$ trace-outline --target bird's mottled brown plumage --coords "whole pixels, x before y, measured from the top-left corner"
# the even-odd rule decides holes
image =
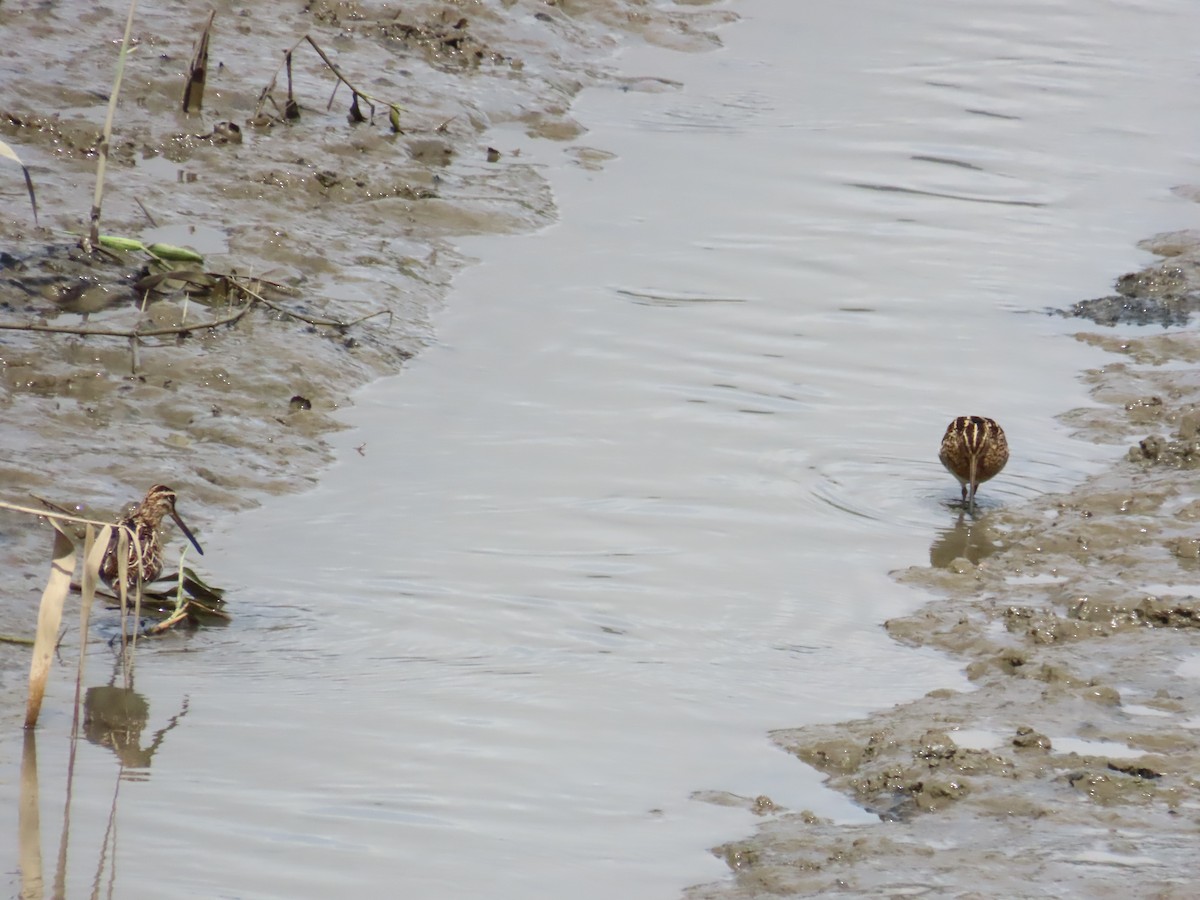
[[[978,486],[998,474],[1005,466],[1009,458],[1009,449],[1004,431],[994,419],[978,416],[960,416],[953,420],[947,428],[940,447],[939,458],[947,470],[957,478],[962,487],[962,502],[973,510]]]
[[[202,549],[175,509],[176,493],[165,485],[154,485],[137,507],[119,519],[116,524],[126,526],[137,535],[138,541],[129,540],[127,557],[128,567],[126,585],[130,591],[139,583],[154,582],[162,573],[163,544],[159,533],[164,517],[170,516],[199,553],[203,555]],[[115,590],[119,579],[119,552],[120,528],[114,531],[100,569],[101,579]]]

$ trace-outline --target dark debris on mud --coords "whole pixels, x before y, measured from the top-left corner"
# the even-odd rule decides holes
[[[1183,327],[1200,307],[1200,254],[1197,250],[1197,233],[1184,231],[1161,235],[1143,244],[1144,248],[1170,259],[1165,263],[1123,275],[1116,281],[1116,293],[1103,297],[1081,301],[1066,309],[1052,311],[1059,315],[1087,319],[1101,326],[1132,325],[1159,325],[1164,328]]]
[[[1164,328],[1185,326],[1200,306],[1200,293],[1189,292],[1178,296],[1130,296],[1119,294],[1078,302],[1068,309],[1059,312],[1063,316],[1088,319],[1099,325],[1114,326],[1121,324],[1142,325],[1158,324]]]

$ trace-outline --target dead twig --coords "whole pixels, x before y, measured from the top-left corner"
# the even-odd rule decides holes
[[[292,69],[292,59],[293,51],[289,50],[285,55],[285,65],[287,77],[287,98],[284,109],[284,118],[290,120],[298,119],[300,115],[298,103],[294,100]]]
[[[110,337],[130,340],[133,357],[133,369],[138,370],[137,355],[139,342],[146,338],[185,335],[195,332],[235,324],[255,306],[260,305],[277,313],[317,327],[333,328],[343,331],[374,318],[387,315],[389,329],[394,320],[394,312],[386,309],[377,310],[347,321],[326,318],[298,312],[267,298],[256,287],[266,285],[286,290],[286,286],[253,277],[206,272],[195,268],[170,270],[146,276],[135,285],[148,298],[151,291],[177,283],[173,290],[183,289],[185,297],[192,295],[186,288],[193,287],[210,294],[219,288],[224,290],[226,302],[231,306],[236,292],[246,301],[226,315],[205,320],[155,328],[135,327],[131,329],[99,328],[88,326],[51,325],[39,322],[0,322],[0,330],[65,334],[86,337]]]
[[[389,123],[393,133],[401,133],[400,114],[403,108],[399,104],[378,98],[363,90],[350,81],[311,36],[307,34],[285,52],[281,67],[287,71],[287,97],[284,108],[281,112],[271,93],[276,85],[279,72],[278,67],[268,84],[260,94],[254,117],[260,117],[265,102],[269,101],[284,120],[293,120],[299,118],[300,113],[298,104],[294,96],[291,66],[295,50],[306,41],[315,51],[340,84],[345,84],[352,94],[349,116],[351,123],[358,123],[367,121],[359,106],[360,99],[370,107],[370,121],[375,120],[376,104],[387,107]],[[336,91],[336,86],[326,108],[331,108]]]
[[[304,41],[302,37],[292,47],[285,51],[283,60],[272,75],[270,80],[259,96],[252,118],[257,119],[262,113],[263,106],[268,99],[281,115],[283,114],[275,103],[272,93],[276,85],[279,72],[286,63],[289,67],[289,78],[290,76],[290,63],[291,55],[298,46]]]
[[[158,224],[152,215],[147,209],[143,203],[139,198],[135,197],[134,201],[141,210],[152,228],[157,228]]]
[[[221,318],[190,324],[145,330],[131,330],[97,329],[83,327],[55,326],[32,323],[8,323],[0,322],[0,329],[39,332],[68,334],[86,336],[116,337],[130,339],[185,334],[200,330],[231,324],[242,318],[255,304],[252,300],[233,313]]]
[[[366,121],[359,109],[358,102],[360,98],[367,103],[371,110],[371,120],[374,120],[376,103],[387,106],[389,110],[389,123],[394,133],[400,133],[399,119],[401,107],[397,104],[379,99],[362,90],[349,81],[311,36],[307,34],[304,39],[311,45],[340,83],[344,83],[352,93],[351,109],[349,114],[351,121],[356,123]],[[332,106],[332,95],[329,102]]]
[[[389,316],[389,328],[394,317],[392,310],[379,310],[347,322],[311,316],[291,310],[266,298],[232,276],[228,276],[240,289],[263,305],[279,313],[315,326],[344,329],[376,317],[384,315]]]
[[[294,318],[314,326],[335,328],[344,330],[373,318],[385,315],[389,317],[389,328],[394,315],[391,310],[380,310],[366,314],[350,321],[341,321],[312,316],[297,312],[270,301],[262,299],[263,305],[283,315]]]

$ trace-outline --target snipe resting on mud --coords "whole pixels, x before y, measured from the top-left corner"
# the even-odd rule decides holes
[[[950,423],[941,442],[939,458],[946,469],[957,478],[962,487],[962,502],[969,509],[974,509],[976,493],[979,485],[997,475],[1005,466],[1009,458],[1009,449],[1003,429],[992,419],[979,416],[959,416]]]
[[[151,487],[146,496],[132,511],[118,519],[117,524],[130,528],[137,536],[139,542],[129,541],[128,552],[127,588],[132,591],[140,579],[144,585],[157,580],[162,573],[163,545],[159,532],[164,518],[169,515],[198,552],[203,555],[202,549],[175,509],[176,493],[164,484]],[[101,579],[116,591],[119,577],[119,529],[114,531],[100,569]]]

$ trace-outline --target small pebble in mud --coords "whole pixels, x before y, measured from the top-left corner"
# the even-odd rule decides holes
[[[1178,434],[1180,439],[1184,441],[1190,441],[1196,439],[1200,434],[1200,414],[1195,411],[1190,411],[1180,416],[1178,424]]]
[[[1181,559],[1186,559],[1193,560],[1200,559],[1200,540],[1180,538],[1173,541],[1168,542],[1168,547],[1173,555]]]
[[[1085,770],[1071,773],[1067,777],[1068,782],[1075,790],[1088,794],[1093,800],[1107,804],[1121,802],[1128,803],[1145,802],[1155,795],[1154,788],[1150,782],[1139,777],[1120,774],[1111,775],[1093,771]]]
[[[220,122],[215,125],[210,137],[214,144],[222,144],[229,143],[240,144],[243,142],[243,138],[240,126],[233,122],[229,121],[225,122]]]
[[[933,759],[951,759],[955,754],[957,747],[953,740],[943,731],[930,731],[921,737],[920,746],[916,752],[917,757],[928,760]]]
[[[289,402],[290,411],[311,410],[313,405],[309,399],[300,395],[294,395]]]
[[[409,156],[414,160],[421,163],[442,166],[448,165],[453,155],[453,148],[448,142],[436,139],[421,139],[410,141],[407,146]]]
[[[1085,698],[1104,706],[1121,706],[1121,700],[1119,692],[1110,686],[1099,685],[1089,687],[1084,694]]]
[[[730,845],[723,849],[726,863],[733,871],[738,871],[754,865],[758,862],[759,858],[758,852],[748,847]]]
[[[964,780],[950,780],[946,781],[931,780],[921,782],[910,787],[912,799],[917,809],[927,812],[931,812],[944,808],[954,802],[962,799],[970,793],[970,786]]]
[[[1035,731],[1030,726],[1019,726],[1011,743],[1017,750],[1035,750],[1048,751],[1053,748],[1049,737]]]
[[[767,795],[760,795],[755,798],[754,803],[753,811],[757,814],[761,815],[773,812],[777,809],[776,805]]]
[[[1013,674],[1024,666],[1027,662],[1026,656],[1021,651],[1014,648],[1007,648],[999,653],[995,658],[995,664],[999,669],[1007,674]]]
[[[969,681],[974,681],[978,680],[986,675],[990,668],[987,662],[980,660],[976,660],[968,664],[965,669],[964,673]]]

